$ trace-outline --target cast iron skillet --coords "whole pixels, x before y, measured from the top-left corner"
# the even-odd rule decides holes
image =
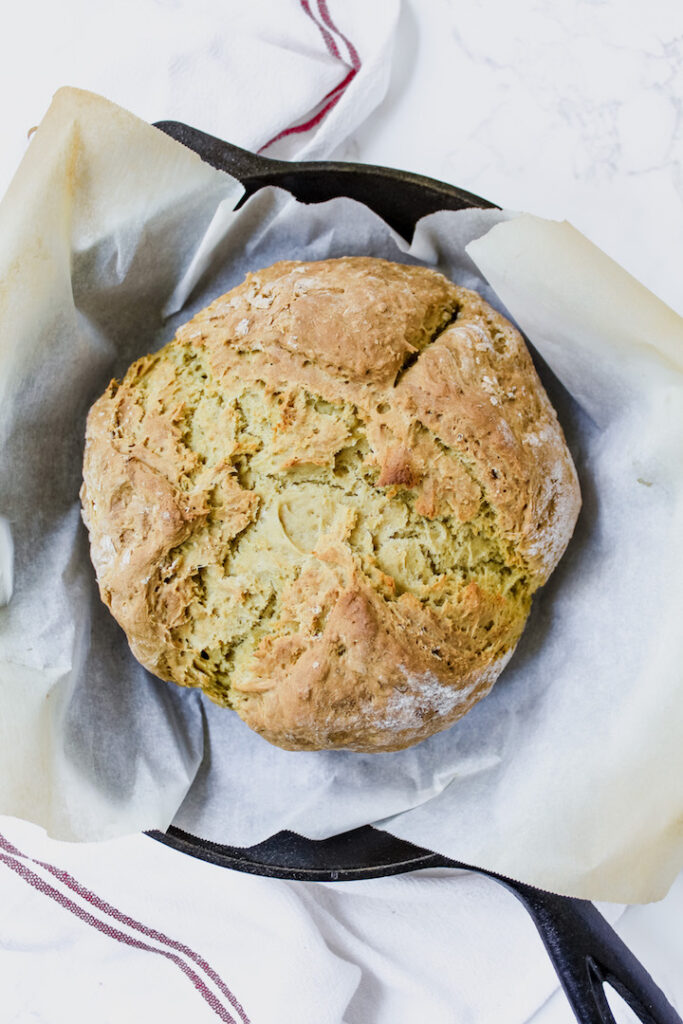
[[[150,832],[150,836],[179,851],[217,865],[264,876],[311,881],[360,880],[428,868],[463,868],[494,878],[516,896],[531,915],[578,1021],[582,1024],[615,1024],[603,988],[604,981],[612,986],[645,1024],[683,1024],[655,982],[590,902],[558,896],[477,867],[456,862],[367,826],[321,841],[309,840],[291,832],[281,832],[251,848],[238,848],[212,843],[171,826],[166,833]],[[348,163],[314,162],[285,162],[257,156],[179,122],[160,122],[155,126],[199,154],[206,162],[238,179],[245,188],[245,199],[266,185],[280,186],[305,203],[318,202],[344,195],[366,204],[409,241],[417,221],[423,216],[441,209],[495,208],[495,204],[447,184],[399,170]]]

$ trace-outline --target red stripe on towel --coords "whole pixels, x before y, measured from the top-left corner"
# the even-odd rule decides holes
[[[17,858],[29,859],[49,872],[57,879],[93,906],[112,918],[190,958],[211,980],[226,998],[238,1015],[243,1024],[250,1024],[249,1019],[238,1000],[211,966],[195,951],[159,932],[144,925],[113,907],[83,886],[67,872],[47,863],[24,855],[0,834],[0,847],[7,852],[0,854],[0,860],[36,889],[53,900],[92,927],[111,938],[138,949],[159,954],[174,963],[189,979],[198,992],[220,1019],[229,1024],[238,1024],[232,1014],[208,988],[200,976],[176,953],[149,945],[127,934],[89,913],[20,862]]]
[[[319,22],[314,14],[311,10],[308,0],[300,0],[300,4],[304,11],[319,29],[326,44],[327,48],[331,55],[340,60],[342,59],[333,36],[327,30],[324,25]]]
[[[351,67],[342,81],[325,95],[321,101],[323,105],[314,115],[304,122],[287,127],[274,136],[260,148],[259,152],[263,152],[275,142],[290,135],[304,133],[318,125],[329,111],[335,106],[361,68],[361,61],[356,49],[343,33],[335,26],[330,16],[326,0],[316,0],[321,20],[320,22],[311,9],[309,0],[300,0],[300,6],[318,28],[329,53],[338,60],[343,61],[332,31],[344,42],[348,51]]]
[[[361,66],[361,62],[357,51],[353,45],[349,40],[334,24],[329,13],[327,4],[327,0],[317,0],[318,8],[322,18],[325,23],[345,44],[347,48],[352,67],[357,71]]]
[[[291,135],[305,132],[316,126],[323,118],[328,111],[336,104],[343,94],[342,92],[338,92],[309,120],[301,124],[288,127],[277,134],[266,143],[258,152],[262,152],[275,142],[284,137]]]

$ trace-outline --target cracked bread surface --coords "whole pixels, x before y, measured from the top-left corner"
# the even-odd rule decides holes
[[[264,739],[290,750],[341,748],[370,752],[402,749],[452,724],[489,691],[520,638],[534,591],[547,580],[569,541],[581,505],[577,476],[559,424],[518,331],[478,295],[430,270],[371,258],[350,257],[309,263],[281,262],[257,272],[197,314],[165,348],[132,364],[122,382],[113,381],[88,414],[81,500],[101,595],[126,633],[134,656],[156,676],[202,690],[217,703],[232,708]]]

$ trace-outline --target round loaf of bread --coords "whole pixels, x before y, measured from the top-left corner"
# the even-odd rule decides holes
[[[231,708],[264,739],[289,750],[340,748],[371,752],[403,749],[452,724],[489,691],[520,639],[534,591],[547,580],[569,541],[581,503],[577,476],[560,427],[519,332],[479,296],[431,270],[366,257],[280,263],[258,272],[196,315],[165,348],[132,364],[121,384],[114,380],[89,412],[81,498],[101,595],[124,630],[136,658],[159,678],[202,689],[214,702]]]

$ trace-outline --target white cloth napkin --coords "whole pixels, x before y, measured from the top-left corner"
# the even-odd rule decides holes
[[[183,856],[142,835],[100,844],[66,844],[48,840],[38,828],[4,818],[0,823],[0,888],[3,904],[0,969],[4,1019],[49,1022],[179,1020],[202,1022],[218,1019],[267,1024],[392,1024],[423,1021],[438,1024],[475,1020],[480,1024],[526,1021],[555,991],[558,982],[533,926],[511,895],[490,880],[466,873],[436,871],[355,883],[294,883],[243,875]],[[29,1007],[35,1017],[21,1017]]]
[[[64,84],[100,93],[148,121],[177,120],[266,155],[320,160],[362,123],[381,100],[388,84],[399,1],[328,0],[196,0],[125,0],[109,5],[73,0],[50,6],[41,0],[26,0],[13,14],[13,31],[0,33],[0,67],[6,96],[12,88],[11,102],[3,104],[3,150],[0,154],[0,194],[4,191],[25,148],[28,131],[41,120],[52,94]]]
[[[573,1019],[533,925],[508,893],[487,879],[456,872],[430,872],[366,882],[324,885],[283,882],[238,874],[185,857],[143,836],[84,846],[56,843],[28,824],[0,819],[0,986],[4,1020],[26,1022],[225,1021],[259,1024],[390,1024],[469,1022],[562,1024]],[[328,155],[365,121],[384,96],[391,71],[399,0],[253,0],[249,2],[130,0],[107,6],[72,0],[55,5],[26,0],[16,12],[15,30],[0,35],[1,85],[16,85],[5,110],[0,189],[5,187],[21,155],[28,129],[40,119],[54,90],[66,83],[100,92],[148,120],[178,119],[248,148],[272,155],[315,159]],[[630,908],[617,924],[672,999],[683,997],[675,951],[657,938],[683,901],[681,882],[660,908]],[[425,3],[424,17],[438,17],[439,3]],[[608,918],[619,918],[622,907],[606,907]],[[645,928],[634,927],[645,913]]]
[[[121,1024],[140,1021],[224,1021],[239,1024],[449,1024],[570,1024],[574,1019],[532,923],[509,893],[488,879],[464,872],[434,871],[354,883],[297,883],[241,874],[186,857],[143,835],[97,844],[67,844],[49,840],[39,828],[5,817],[0,821],[0,985],[3,1020],[47,1024]],[[600,908],[642,960],[674,1001],[682,996],[680,957],[661,937],[681,927],[676,911],[683,899],[683,878],[663,904],[626,910],[605,904]],[[629,1010],[618,1021],[635,1021]]]

